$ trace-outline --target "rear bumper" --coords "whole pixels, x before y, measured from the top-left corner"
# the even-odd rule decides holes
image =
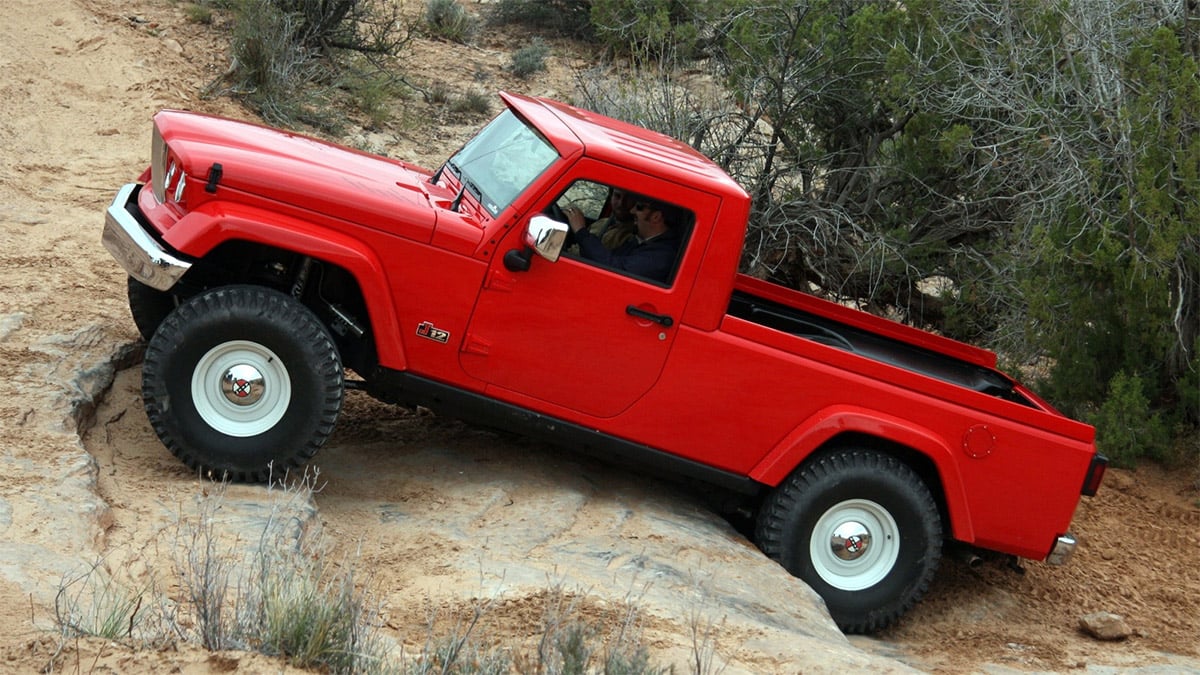
[[[191,263],[180,259],[170,254],[143,228],[134,215],[137,208],[137,196],[142,186],[131,182],[121,188],[106,212],[102,243],[129,275],[141,282],[158,290],[168,290],[190,269]]]
[[[1066,564],[1072,556],[1077,546],[1077,540],[1069,533],[1058,537],[1054,546],[1046,560],[1048,564],[1057,566]]]

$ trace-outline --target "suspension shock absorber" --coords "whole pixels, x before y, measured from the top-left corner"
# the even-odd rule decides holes
[[[291,294],[295,299],[300,300],[306,287],[314,262],[311,257],[305,256],[301,262],[301,264],[296,274],[291,290]]]

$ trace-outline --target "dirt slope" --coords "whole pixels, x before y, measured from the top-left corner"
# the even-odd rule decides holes
[[[135,178],[147,160],[149,116],[161,107],[180,107],[249,118],[249,114],[227,100],[202,100],[197,92],[227,66],[222,39],[214,30],[187,22],[182,4],[160,0],[70,0],[60,3],[11,0],[0,28],[0,318],[0,337],[20,331],[38,338],[82,326],[99,326],[100,340],[133,342],[136,338],[122,302],[123,277],[98,243],[101,214],[116,187]],[[1022,576],[993,561],[975,569],[949,556],[928,598],[901,625],[875,639],[854,639],[857,645],[933,671],[968,672],[999,664],[1019,670],[1066,672],[1091,664],[1130,668],[1162,662],[1166,653],[1200,660],[1200,511],[1196,469],[1174,473],[1147,467],[1137,472],[1113,471],[1099,497],[1084,501],[1075,521],[1082,548],[1072,564],[1061,569],[1030,562]],[[138,513],[164,509],[164,483],[189,484],[185,470],[156,442],[141,413],[134,370],[120,377],[85,441],[99,463],[101,496],[111,505],[113,526],[105,534],[109,547],[131,546]],[[503,456],[528,452],[520,443],[354,399],[327,454],[364,466],[386,461],[378,441],[434,441],[449,449],[495,445]],[[459,72],[473,86],[569,97],[571,77],[560,55],[547,79],[523,84],[506,78],[506,49],[520,40],[501,35],[472,48],[423,41],[414,46],[412,77],[429,81]],[[397,588],[436,565],[418,545],[389,539],[380,513],[364,512],[360,504],[382,499],[383,484],[364,480],[357,491],[317,496],[323,523],[334,536],[393,543],[375,554],[377,582]],[[278,664],[253,656],[215,657],[191,648],[167,654],[130,654],[108,644],[86,641],[70,646],[59,668],[106,668],[114,672],[205,671],[277,672]],[[356,136],[360,142],[387,146],[391,154],[431,166],[477,124],[414,101],[392,128]],[[48,620],[20,590],[0,583],[0,672],[32,672],[42,667],[54,646],[43,631]],[[0,404],[5,426],[3,456],[48,451],[22,432],[24,422],[39,416],[39,405],[14,396]],[[36,370],[54,367],[56,356],[0,340],[5,378],[34,386]],[[1084,636],[1077,627],[1080,614],[1104,610],[1124,615],[1135,634],[1123,642],[1103,643]],[[397,634],[421,634],[427,616],[411,607],[395,606],[386,625]],[[8,528],[37,530],[38,524],[9,513]],[[509,630],[518,634],[526,617],[514,610]],[[458,578],[444,583],[476,584],[476,580]],[[437,495],[408,495],[413,499],[437,499]],[[1197,661],[1172,661],[1195,669]],[[5,490],[21,490],[10,478]]]

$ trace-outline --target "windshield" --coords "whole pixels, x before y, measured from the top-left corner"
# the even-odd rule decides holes
[[[485,127],[448,161],[447,166],[477,198],[493,217],[506,208],[558,157],[557,151],[534,129],[525,124],[510,110],[506,110]]]

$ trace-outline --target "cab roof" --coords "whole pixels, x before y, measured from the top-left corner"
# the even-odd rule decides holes
[[[549,99],[501,92],[502,99],[513,112],[537,128],[555,147],[564,158],[578,154],[703,189],[712,193],[748,199],[747,193],[714,162],[690,146],[672,137],[590,111]]]

